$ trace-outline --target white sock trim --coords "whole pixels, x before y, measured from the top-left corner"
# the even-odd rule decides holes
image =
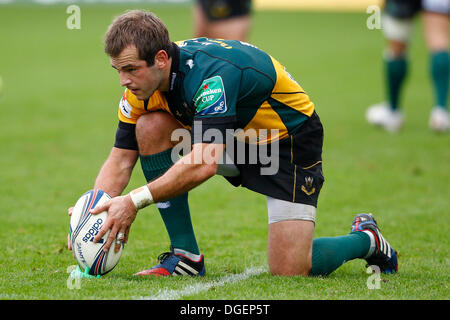
[[[201,260],[201,254],[198,255],[182,249],[174,248],[174,253],[176,254],[180,254],[186,257],[195,262],[197,262]]]
[[[368,252],[364,258],[364,259],[368,258],[375,252],[376,248],[376,242],[373,233],[367,230],[361,231],[365,233],[369,236],[371,242],[370,247]]]

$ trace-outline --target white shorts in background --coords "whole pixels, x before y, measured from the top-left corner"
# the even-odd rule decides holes
[[[445,14],[450,14],[450,0],[422,0],[422,4],[423,10],[431,12],[433,12]]]
[[[397,41],[407,43],[410,39],[413,33],[413,19],[409,18],[403,19],[395,17],[385,13],[382,19],[382,27],[384,35],[388,40]]]

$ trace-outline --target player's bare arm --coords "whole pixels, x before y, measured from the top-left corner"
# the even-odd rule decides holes
[[[211,177],[216,173],[218,163],[221,158],[225,146],[220,144],[205,144],[199,143],[193,145],[192,151],[177,162],[162,176],[146,185],[149,191],[151,199],[147,199],[146,205],[166,200],[187,192],[196,187]],[[97,207],[90,212],[95,214],[108,210],[108,218],[101,230],[94,239],[95,242],[101,239],[108,230],[111,230],[108,237],[104,250],[108,251],[116,236],[117,232],[125,233],[125,239],[128,239],[129,230],[132,223],[136,217],[137,211],[142,208],[134,203],[130,194],[116,197],[107,202],[103,205]],[[116,244],[115,251],[119,250],[121,244]]]
[[[129,183],[132,171],[136,163],[138,156],[138,152],[135,150],[124,149],[113,147],[110,154],[100,170],[98,175],[95,181],[94,188],[103,190],[113,197],[120,195]]]
[[[187,192],[196,187],[211,177],[216,174],[218,162],[223,152],[225,146],[218,144],[205,144],[199,143],[193,145],[192,151],[175,164],[166,174],[148,184],[154,202],[162,202]]]
[[[98,175],[95,181],[94,188],[97,189],[103,190],[113,197],[120,195],[128,184],[131,176],[132,171],[136,163],[138,155],[138,152],[134,150],[122,149],[113,147],[107,159],[100,170]],[[70,217],[72,213],[73,207],[69,207],[68,212]],[[71,250],[71,244],[68,236],[68,249]]]

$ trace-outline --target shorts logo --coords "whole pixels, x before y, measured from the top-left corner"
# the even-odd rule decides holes
[[[309,177],[305,177],[305,185],[303,185],[301,186],[301,190],[307,195],[309,196],[315,193],[315,188],[313,187],[312,186],[314,180],[313,178],[308,176]]]
[[[194,104],[196,107],[196,115],[209,115],[225,113],[227,110],[226,99],[225,92],[221,76],[214,76],[214,77],[204,80],[198,90],[193,99]]]

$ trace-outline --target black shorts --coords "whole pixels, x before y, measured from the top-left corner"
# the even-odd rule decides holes
[[[424,0],[386,0],[385,5],[385,12],[391,16],[402,19],[408,19],[412,18],[419,12],[423,10],[427,11],[440,13],[445,14],[450,14],[450,7],[447,0],[440,0],[443,2],[436,2]]]
[[[242,186],[254,191],[277,199],[310,205],[317,207],[318,197],[324,181],[322,165],[323,127],[317,114],[315,112],[301,127],[297,133],[287,138],[280,141],[278,151],[270,145],[266,146],[268,151],[260,153],[270,155],[267,157],[261,157],[258,149],[257,163],[251,160],[250,156],[246,155],[245,162],[237,158],[237,151],[233,156],[235,164],[240,169],[240,176],[236,177],[225,177],[229,182],[235,186]],[[267,158],[272,159],[278,159],[278,170],[273,174],[264,174],[264,169],[269,169],[273,166],[273,162],[267,163]],[[255,148],[255,145],[251,146],[241,143],[247,148],[246,153],[251,148]],[[236,146],[235,150],[240,147]]]
[[[237,17],[250,14],[251,8],[251,0],[198,0],[198,2],[203,11],[209,20],[212,21],[222,20],[230,18]]]

